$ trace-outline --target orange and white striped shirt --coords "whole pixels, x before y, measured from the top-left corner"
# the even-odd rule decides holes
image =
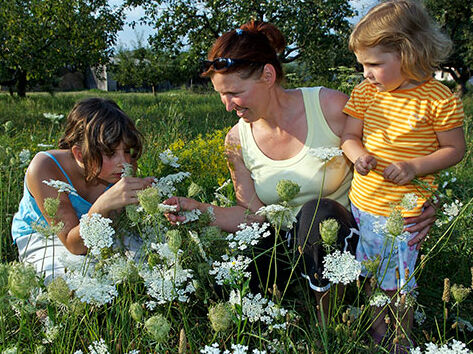
[[[366,176],[361,176],[355,171],[349,196],[352,203],[361,210],[377,215],[389,216],[391,209],[391,205],[400,201],[405,193],[414,193],[419,197],[417,207],[411,211],[402,213],[406,216],[415,216],[420,214],[423,203],[433,194],[424,188],[415,185],[411,183],[401,186],[385,180],[382,175],[385,168],[392,162],[402,161],[431,154],[440,147],[435,133],[462,127],[464,115],[462,101],[452,93],[449,88],[433,78],[414,88],[387,92],[378,92],[376,88],[366,80],[355,87],[345,107],[343,112],[355,118],[363,120],[363,145],[377,160],[377,167]],[[435,189],[434,180],[434,175],[428,175],[417,178],[430,185],[430,189]]]

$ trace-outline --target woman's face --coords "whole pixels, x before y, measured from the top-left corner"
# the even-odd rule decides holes
[[[240,77],[238,72],[228,74],[214,73],[211,78],[214,88],[220,95],[221,101],[225,106],[227,111],[235,110],[238,117],[242,118],[247,122],[252,122],[264,116],[264,107],[266,107],[267,88],[264,82],[258,78],[256,79],[252,77],[245,79]]]

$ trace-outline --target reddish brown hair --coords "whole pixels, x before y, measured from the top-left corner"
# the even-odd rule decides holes
[[[244,62],[223,69],[217,70],[212,66],[201,75],[204,77],[212,76],[215,72],[222,73],[240,72],[242,78],[248,78],[256,74],[261,74],[263,68],[265,64],[270,64],[274,66],[277,76],[277,81],[280,82],[284,76],[281,63],[278,56],[285,49],[286,43],[283,35],[277,27],[270,23],[254,20],[242,25],[240,29],[228,31],[220,36],[211,48],[208,54],[208,60],[212,61],[218,57],[244,60]]]
[[[103,161],[102,154],[111,155],[116,147],[123,141],[126,149],[133,150],[132,157],[134,162],[138,159],[142,151],[142,135],[136,128],[133,122],[119,107],[114,101],[100,98],[89,98],[77,102],[67,117],[66,129],[64,134],[58,144],[60,149],[70,149],[74,146],[80,147],[82,154],[86,181],[89,182],[99,175],[101,170]]]

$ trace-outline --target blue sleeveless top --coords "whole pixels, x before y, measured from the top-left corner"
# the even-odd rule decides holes
[[[12,234],[13,242],[15,243],[17,238],[24,236],[28,236],[35,232],[31,226],[33,223],[38,222],[46,224],[46,220],[42,214],[34,198],[31,194],[27,187],[26,180],[26,176],[25,174],[23,196],[20,202],[18,211],[14,216],[12,223]],[[69,199],[79,219],[88,212],[92,204],[80,196],[76,195],[68,194]],[[57,165],[66,178],[69,184],[74,188],[70,179],[62,167],[54,156],[47,151],[40,152],[49,156]]]

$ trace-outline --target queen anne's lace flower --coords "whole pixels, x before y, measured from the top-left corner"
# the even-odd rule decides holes
[[[123,163],[122,166],[121,176],[122,178],[127,177],[133,176],[134,172],[134,170],[133,165],[132,165],[128,163]]]
[[[376,292],[371,296],[371,297],[369,302],[370,306],[381,307],[383,307],[390,303],[391,301],[390,297],[388,296],[384,293],[380,291]]]
[[[51,179],[49,181],[43,180],[43,183],[54,188],[58,190],[58,192],[65,192],[73,195],[78,196],[78,195],[74,187],[67,183],[59,180],[55,180]]]
[[[261,225],[257,223],[252,223],[251,225],[245,224],[241,224],[237,227],[241,229],[234,234],[229,234],[226,239],[229,241],[229,245],[230,249],[235,250],[235,249],[244,250],[250,245],[256,245],[262,237],[263,238],[270,236],[270,231],[266,229],[268,229],[269,225],[268,223],[264,223]]]
[[[26,149],[22,149],[19,154],[18,157],[22,166],[26,166],[30,161],[31,159],[31,155],[30,151]]]
[[[420,354],[424,353],[427,354],[448,354],[446,353],[453,354],[467,354],[472,352],[467,348],[465,344],[457,340],[453,339],[451,343],[447,343],[439,346],[433,343],[426,343],[426,349],[423,353],[420,347],[413,348],[410,353]]]
[[[210,275],[215,275],[215,279],[217,284],[221,285],[226,284],[234,284],[240,282],[242,279],[251,277],[251,272],[245,272],[248,266],[252,261],[251,259],[242,255],[238,255],[237,257],[230,257],[222,256],[223,262],[216,261],[212,263],[212,268],[209,272]]]
[[[180,172],[168,175],[157,180],[152,186],[155,187],[159,190],[160,197],[164,197],[168,198],[172,196],[176,190],[173,184],[179,183],[186,178],[190,176],[190,172]]]
[[[450,204],[444,204],[443,206],[445,215],[447,216],[449,221],[453,220],[454,217],[458,216],[459,213],[463,205],[463,203],[458,200],[456,200]]]
[[[320,148],[309,149],[308,154],[313,156],[325,162],[329,161],[333,158],[337,156],[342,156],[343,152],[342,150],[336,147],[318,147]]]
[[[80,235],[84,241],[84,245],[89,248],[90,252],[96,256],[100,254],[101,249],[110,247],[113,243],[113,237],[115,233],[114,229],[109,225],[113,222],[111,219],[102,217],[100,214],[94,213],[90,216],[87,214],[82,215],[79,225],[79,229]]]
[[[167,149],[159,154],[159,157],[162,163],[170,166],[176,168],[180,167],[180,165],[181,164],[177,163],[178,159],[177,157],[173,155],[172,151],[169,149]]]
[[[338,249],[331,254],[325,255],[323,262],[324,266],[323,275],[325,278],[329,279],[331,283],[337,284],[338,283],[342,283],[346,285],[356,280],[361,272],[361,263],[355,259],[355,258],[351,253],[347,252],[342,253]]]
[[[91,345],[88,346],[89,352],[89,354],[108,354],[109,352],[107,345],[106,345],[104,340],[102,338],[98,341],[94,341]]]
[[[400,203],[401,207],[405,210],[409,211],[414,209],[417,205],[418,197],[413,193],[409,193],[404,195]]]
[[[66,272],[66,281],[70,289],[75,292],[75,296],[85,303],[101,306],[112,301],[118,294],[115,285],[112,280],[105,278],[97,278],[86,275],[82,275],[77,272]]]
[[[273,205],[264,206],[259,209],[256,213],[256,215],[260,215],[265,216],[268,221],[275,227],[284,227],[288,229],[292,228],[292,225],[297,222],[296,215],[297,214],[295,209],[291,207],[284,206],[279,204],[271,204]]]
[[[47,119],[54,123],[59,123],[59,121],[63,119],[65,115],[61,114],[47,113],[43,113],[43,116]]]

